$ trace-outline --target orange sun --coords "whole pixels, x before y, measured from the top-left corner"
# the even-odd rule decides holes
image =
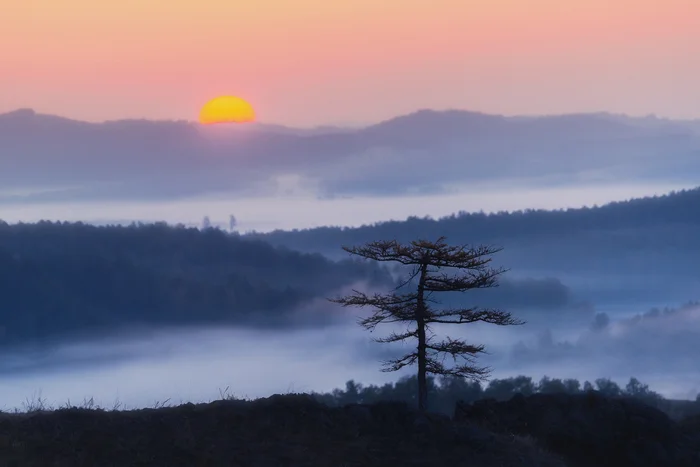
[[[220,96],[209,101],[201,108],[199,119],[200,123],[204,124],[227,123],[238,123],[251,122],[255,120],[255,112],[251,105],[246,101],[238,97],[230,96]]]

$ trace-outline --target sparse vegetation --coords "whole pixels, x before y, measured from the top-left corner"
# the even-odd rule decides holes
[[[448,419],[431,416],[422,418],[402,404],[382,404],[328,408],[304,394],[290,394],[251,401],[225,400],[204,404],[194,404],[127,411],[69,408],[27,415],[0,416],[0,466],[134,466],[140,465],[173,467],[198,465],[221,466],[378,466],[395,465],[440,466],[444,465],[494,467],[505,465],[529,465],[547,467],[562,467],[566,465],[556,456],[519,437],[491,434],[481,439],[482,432],[455,425]]]
[[[25,401],[24,410],[0,415],[0,466],[132,466],[141,465],[169,467],[199,465],[222,466],[380,466],[391,465],[489,467],[517,466],[548,467],[634,467],[666,465],[692,467],[700,452],[691,448],[693,440],[700,440],[699,415],[686,417],[677,424],[646,404],[631,404],[599,391],[565,393],[547,392],[557,378],[545,378],[532,386],[535,399],[499,396],[500,402],[491,397],[510,383],[517,382],[525,389],[532,380],[524,376],[493,381],[483,390],[478,382],[455,377],[444,377],[434,386],[434,401],[463,400],[447,414],[421,413],[416,410],[415,375],[383,388],[388,400],[368,400],[377,388],[349,381],[345,390],[335,390],[328,394],[288,394],[253,400],[234,396],[229,387],[219,390],[221,400],[201,404],[183,403],[175,406],[169,400],[153,402],[153,408],[128,410],[117,401],[109,411],[98,406],[90,397],[76,407],[69,401],[54,411],[40,393]],[[650,440],[664,447],[643,457],[635,456],[637,431],[624,424],[629,418],[644,431],[664,433],[665,439]],[[616,448],[617,465],[604,460],[586,461],[576,450],[593,441],[600,450]],[[563,446],[548,425],[555,420],[566,424],[574,440]],[[562,407],[579,411],[587,399],[580,398],[589,393],[599,408],[569,419]],[[612,438],[599,431],[603,424],[621,424]],[[637,387],[634,377],[620,395],[631,397],[628,388]],[[652,464],[659,459],[676,459],[678,463]],[[609,388],[612,384],[600,378],[595,385]],[[628,412],[621,420],[618,405]],[[476,386],[480,391],[479,399],[473,399]],[[630,400],[641,400],[638,393]],[[582,423],[583,414],[591,419]]]

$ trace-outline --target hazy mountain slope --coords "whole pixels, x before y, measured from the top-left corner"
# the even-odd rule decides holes
[[[0,183],[6,193],[0,193],[0,201],[59,201],[73,199],[140,199],[169,198],[218,191],[257,194],[274,193],[276,176],[294,174],[318,194],[400,193],[484,179],[551,179],[572,180],[601,173],[620,179],[659,178],[686,179],[692,171],[700,172],[700,139],[688,122],[667,122],[663,125],[641,125],[637,119],[612,118],[602,113],[521,119],[462,111],[420,111],[363,128],[302,130],[260,124],[242,127],[205,127],[189,122],[130,120],[99,123],[88,123],[22,110],[0,115]],[[56,189],[53,193],[7,193],[15,189]]]
[[[72,334],[96,332],[137,325],[182,325],[211,323],[246,324],[256,323],[262,326],[293,325],[295,314],[300,306],[313,298],[330,296],[339,288],[364,280],[372,280],[375,284],[389,283],[390,277],[374,265],[347,262],[335,263],[323,257],[276,249],[265,243],[227,235],[217,230],[204,231],[158,225],[123,227],[96,227],[79,224],[55,224],[43,222],[38,224],[0,225],[0,295],[3,299],[0,315],[1,330],[0,343],[17,343]],[[317,316],[317,324],[334,317]]]
[[[340,245],[357,245],[379,239],[395,239],[405,242],[421,237],[433,239],[443,235],[452,243],[486,243],[500,245],[505,249],[494,258],[497,263],[511,269],[511,274],[523,276],[556,276],[580,295],[605,302],[623,300],[638,303],[676,303],[699,298],[700,282],[698,263],[700,256],[700,188],[662,196],[612,203],[599,207],[553,211],[543,210],[494,214],[464,213],[436,220],[412,218],[402,221],[393,221],[353,228],[326,227],[293,231],[277,231],[249,236],[301,251],[319,252],[338,259],[349,256],[340,249]]]
[[[459,242],[459,238],[469,242],[521,242],[558,239],[578,235],[589,236],[591,241],[606,240],[611,248],[628,246],[638,248],[655,244],[674,244],[680,247],[700,248],[700,238],[691,236],[678,237],[683,231],[700,227],[700,187],[656,197],[649,197],[610,203],[603,206],[560,210],[531,210],[488,214],[463,212],[439,219],[413,217],[403,221],[387,221],[355,228],[347,227],[326,227],[289,231],[275,231],[268,233],[250,233],[250,237],[263,239],[272,243],[303,251],[311,251],[331,254],[340,252],[338,246],[361,243],[381,238],[396,239],[405,241],[418,237],[435,237],[443,234]],[[653,232],[664,228],[674,228],[673,238],[661,236],[639,236],[633,245],[622,240],[625,232],[636,233]]]

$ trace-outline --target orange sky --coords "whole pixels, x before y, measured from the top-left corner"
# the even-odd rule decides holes
[[[252,102],[261,121],[300,125],[372,122],[420,108],[459,108],[509,114],[556,113],[605,110],[638,115],[652,113],[674,117],[700,117],[700,0],[247,0],[3,0],[0,21],[0,113],[22,107],[87,120],[134,118],[196,119],[201,105],[218,94],[237,94]]]

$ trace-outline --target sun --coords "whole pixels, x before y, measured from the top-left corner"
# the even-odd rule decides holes
[[[220,96],[209,101],[202,107],[199,117],[200,124],[233,123],[238,123],[253,122],[255,119],[255,113],[253,108],[248,102],[241,98],[232,96]]]

